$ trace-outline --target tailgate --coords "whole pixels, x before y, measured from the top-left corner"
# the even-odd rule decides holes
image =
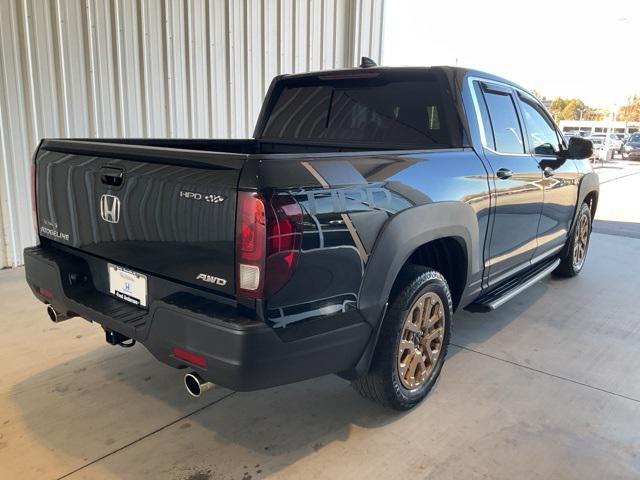
[[[139,148],[128,160],[122,152],[123,146],[118,146],[118,152],[123,158],[72,153],[41,149],[36,157],[38,230],[41,236],[101,257],[111,263],[143,273],[158,275],[229,294],[235,292],[235,273],[234,262],[236,191],[244,156],[228,155],[233,160],[237,160],[237,168],[231,168],[229,159],[219,161],[180,162],[180,158],[160,163],[157,157],[146,161],[140,157]]]

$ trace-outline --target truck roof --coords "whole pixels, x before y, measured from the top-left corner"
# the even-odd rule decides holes
[[[435,66],[411,66],[391,67],[381,66],[364,68],[360,67],[346,69],[326,70],[281,75],[275,78],[274,81],[278,79],[289,79],[320,76],[331,76],[333,77],[343,75],[347,76],[365,73],[406,72],[418,72],[422,71],[427,72],[437,70],[443,73],[452,80],[460,80],[469,76],[485,78],[489,80],[494,80],[502,83],[507,84],[530,93],[529,90],[516,83],[499,76],[479,70],[463,67],[440,65]]]

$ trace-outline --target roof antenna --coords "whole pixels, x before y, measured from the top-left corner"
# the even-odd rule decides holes
[[[361,68],[367,68],[376,67],[377,63],[369,57],[363,56],[361,59],[361,64],[358,66]]]

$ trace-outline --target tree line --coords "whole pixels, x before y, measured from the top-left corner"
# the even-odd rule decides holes
[[[565,120],[604,120],[610,118],[611,111],[606,109],[592,108],[580,99],[576,98],[570,98],[556,97],[549,103],[547,99],[540,96],[534,89],[533,93],[545,103],[549,111],[556,121]],[[618,108],[616,115],[616,120],[621,121],[640,122],[640,95],[633,95],[627,99],[626,103]]]
[[[634,95],[628,99],[627,104],[623,105],[618,109],[617,120],[622,121],[640,121],[640,95]]]
[[[556,97],[551,103],[549,110],[556,120],[603,120],[607,118],[610,111],[593,108],[585,104],[581,99],[573,98],[570,99],[561,97]]]

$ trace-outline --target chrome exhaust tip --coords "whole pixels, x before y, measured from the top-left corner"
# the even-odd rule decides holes
[[[197,372],[192,372],[185,375],[184,379],[184,383],[188,393],[194,397],[199,397],[206,391],[213,387],[213,383],[205,381]]]
[[[51,321],[55,323],[58,323],[73,317],[74,315],[69,315],[58,312],[50,305],[48,305],[47,308],[47,313]]]

